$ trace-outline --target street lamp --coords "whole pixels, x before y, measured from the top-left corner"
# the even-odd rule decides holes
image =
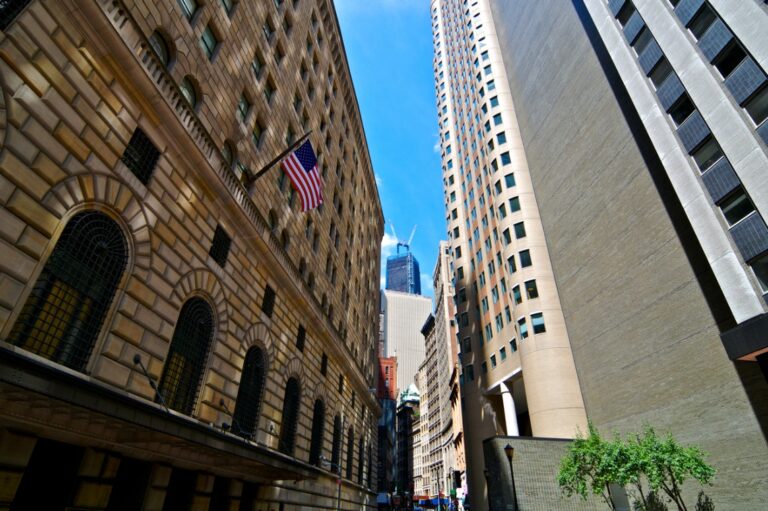
[[[338,488],[337,493],[337,501],[336,510],[339,511],[340,509],[341,488],[342,484],[342,478],[341,459],[338,464],[334,463],[329,460],[323,455],[321,455],[320,458],[321,463],[326,464],[332,468],[336,466],[338,477],[337,484]]]
[[[508,460],[512,482],[513,500],[515,508],[515,511],[518,511],[518,505],[514,474],[513,467],[514,447],[508,444],[504,448],[504,450]]]

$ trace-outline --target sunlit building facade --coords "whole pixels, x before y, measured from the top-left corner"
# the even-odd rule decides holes
[[[448,238],[454,266],[457,309],[455,317],[459,331],[465,445],[471,506],[482,509],[487,506],[482,440],[498,434],[569,438],[586,425],[584,406],[544,234],[522,144],[499,45],[487,0],[432,0],[431,7],[434,49],[434,68]]]
[[[170,510],[295,510],[309,507],[375,509],[376,423],[380,411],[375,395],[380,248],[383,219],[361,119],[333,4],[325,0],[258,2],[161,2],[12,0],[0,2],[0,389],[0,509]],[[279,165],[254,182],[254,174],[309,129],[324,184],[325,205],[306,214]]]

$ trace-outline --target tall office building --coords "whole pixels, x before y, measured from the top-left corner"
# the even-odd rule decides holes
[[[541,220],[587,415],[605,434],[636,432],[645,423],[703,448],[718,471],[712,487],[704,488],[719,509],[759,509],[768,498],[766,347],[765,259],[768,246],[768,173],[767,123],[768,7],[765,2],[714,0],[574,0],[482,0],[462,2],[433,1],[438,88],[442,72],[468,75],[467,89],[483,90],[466,104],[481,122],[507,121],[505,103],[516,117],[516,133]],[[563,443],[499,436],[485,439],[481,465],[468,453],[469,470],[484,469],[497,484],[486,489],[491,506],[532,507],[534,498],[524,485],[536,474],[555,472]],[[553,484],[535,503],[556,510],[564,506]],[[501,365],[499,353],[483,349],[480,373]],[[492,152],[499,147],[494,128],[473,140]],[[439,68],[439,59],[449,61],[452,54],[470,59],[471,67]],[[465,403],[465,431],[469,441],[475,433],[470,400]],[[455,166],[445,177],[448,194],[463,183]],[[448,47],[456,30],[465,30],[466,48]],[[526,285],[513,299],[521,304],[533,302]],[[686,484],[685,499],[695,503],[698,486]],[[470,474],[473,507],[478,493],[475,477]],[[491,413],[505,408],[493,403],[483,411]],[[506,457],[504,446],[514,447],[514,460]],[[460,105],[448,102],[448,115]],[[468,394],[467,365],[463,390]],[[487,91],[490,80],[498,93]],[[525,358],[519,370],[526,374]]]
[[[547,245],[527,164],[494,26],[487,12],[487,1],[432,0],[434,66],[448,236],[454,267],[463,384],[465,445],[470,496],[473,508],[486,506],[482,440],[500,433],[569,438],[586,425],[586,416]]]
[[[383,216],[334,6],[327,0],[239,2],[84,0],[3,0],[0,4],[0,392],[0,503],[2,509],[184,510],[336,508],[339,491],[347,509],[375,509],[375,433],[379,406],[369,390],[375,383],[380,248]],[[253,184],[248,178],[310,128],[325,191],[325,207],[305,213],[278,165]]]
[[[435,297],[435,311],[427,319],[422,329],[426,345],[425,360],[419,371],[422,409],[427,411],[422,418],[422,427],[427,431],[422,440],[422,487],[426,495],[436,498],[439,492],[446,496],[463,493],[462,481],[465,474],[463,428],[459,409],[461,397],[458,379],[458,352],[456,338],[454,292],[450,250],[447,242],[441,240],[433,276],[433,286]]]
[[[388,257],[386,265],[386,275],[385,288],[389,290],[420,295],[421,293],[420,272],[419,263],[413,254],[409,251],[403,254],[396,254]]]
[[[404,292],[381,290],[381,304],[383,316],[384,358],[396,357],[397,363],[396,381],[399,390],[403,390],[413,383],[419,366],[423,362],[425,355],[425,343],[421,328],[432,309],[432,302],[430,298]]]

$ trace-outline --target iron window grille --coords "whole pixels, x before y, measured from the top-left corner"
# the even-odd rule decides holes
[[[209,254],[216,262],[219,266],[223,268],[225,267],[232,240],[231,238],[221,226],[217,225],[209,252]]]
[[[309,463],[313,465],[319,465],[322,451],[324,431],[325,411],[324,403],[321,399],[317,399],[315,402],[312,421],[312,431],[309,458]]]
[[[364,440],[362,435],[359,440],[358,449],[358,463],[357,480],[360,485],[364,484],[363,476],[364,474],[364,461],[365,451]]]
[[[82,372],[85,368],[120,279],[127,265],[127,244],[119,226],[105,215],[94,211],[86,211],[76,215],[68,222],[21,312],[9,336],[9,342],[26,350],[53,361]]]
[[[346,467],[346,478],[351,481],[352,478],[353,465],[354,445],[354,431],[353,426],[350,426],[348,430],[347,448]]]
[[[192,413],[197,397],[214,331],[214,317],[211,308],[206,301],[200,298],[194,297],[189,300],[183,305],[173,336],[158,390],[168,407],[188,415]]]
[[[262,311],[268,316],[266,317],[271,317],[273,312],[276,296],[275,292],[268,284],[265,289],[264,299],[262,305]]]
[[[234,433],[247,438],[251,438],[257,425],[266,377],[266,359],[261,348],[255,346],[250,348],[246,354],[234,411],[232,425]]]
[[[27,0],[0,0],[0,30],[6,31],[6,29],[12,22],[24,9],[30,2]]]
[[[303,352],[305,344],[306,336],[306,331],[304,327],[300,325],[298,331],[296,342],[296,346],[299,351]]]
[[[295,446],[295,439],[298,425],[300,398],[300,390],[298,380],[292,377],[288,379],[286,387],[282,413],[282,422],[279,440],[279,451],[288,455],[293,455]]]
[[[340,473],[341,449],[342,437],[341,426],[341,419],[339,415],[336,415],[334,419],[334,424],[332,444],[332,460],[331,458],[332,468]]]
[[[140,128],[136,128],[121,158],[123,162],[140,181],[146,186],[149,182],[160,155],[160,151],[156,147],[149,138]]]

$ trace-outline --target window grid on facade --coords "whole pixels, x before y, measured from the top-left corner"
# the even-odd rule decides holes
[[[121,158],[122,161],[128,168],[144,185],[148,185],[160,155],[159,151],[149,138],[140,128],[136,128]]]
[[[116,223],[102,213],[88,211],[77,214],[68,222],[24,306],[8,338],[10,343],[43,357],[79,371],[84,370],[128,260],[126,240]]]
[[[213,335],[214,325],[213,313],[207,302],[201,298],[193,297],[183,305],[173,336],[158,390],[158,400],[162,399],[169,408],[188,415],[192,413],[196,401]]]
[[[260,347],[252,346],[246,354],[239,386],[233,418],[232,430],[236,434],[249,438],[254,434],[258,419],[266,377],[266,361],[264,353]]]
[[[209,252],[209,254],[219,266],[223,268],[225,267],[228,255],[231,245],[231,238],[221,226],[217,225]]]

